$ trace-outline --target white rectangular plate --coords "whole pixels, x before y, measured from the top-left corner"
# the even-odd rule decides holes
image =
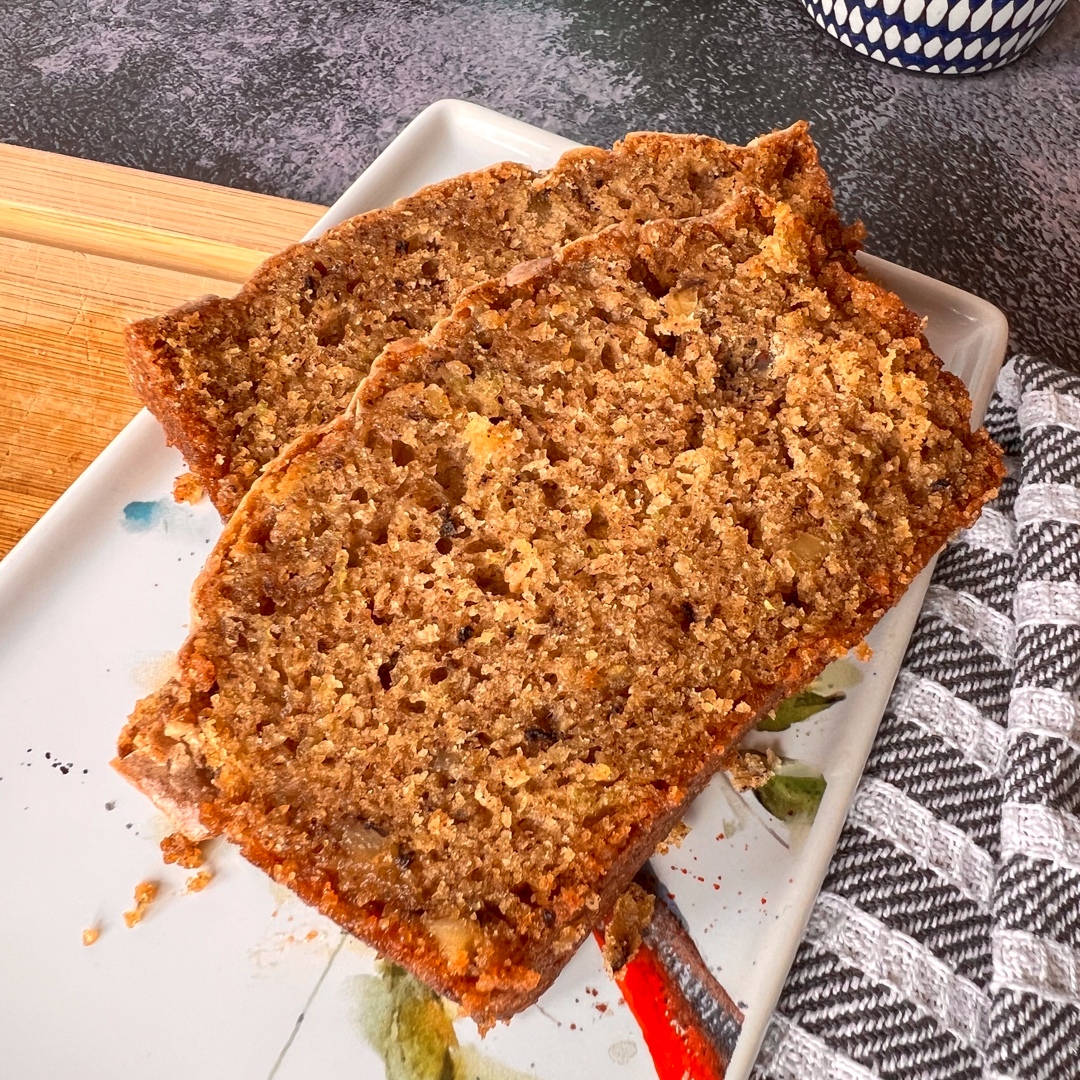
[[[196,1069],[211,1077],[379,1077],[382,1063],[363,1038],[357,1012],[359,980],[373,971],[373,954],[282,891],[223,844],[211,852],[214,879],[204,893],[183,895],[186,872],[162,865],[157,845],[165,821],[109,768],[117,734],[135,699],[165,680],[169,659],[184,637],[190,585],[221,526],[210,505],[175,506],[170,483],[184,466],[145,411],[131,423],[1,564],[0,574],[0,1072],[15,1077],[182,1078]],[[703,956],[734,999],[745,1005],[746,1021],[728,1076],[740,1080],[747,1076],[828,864],[927,586],[925,574],[869,638],[875,653],[847,700],[808,722],[756,741],[822,769],[829,785],[816,821],[804,843],[786,848],[768,831],[766,819],[717,780],[692,807],[688,840],[652,862],[675,899]],[[635,1023],[589,940],[539,1004],[480,1041],[471,1022],[457,1023],[458,1038],[513,1069],[540,1076],[653,1077],[653,1065]],[[509,158],[545,168],[574,143],[467,103],[444,100],[418,116],[331,209],[314,232],[442,178]],[[969,387],[980,419],[1005,352],[1006,324],[998,309],[957,289],[869,257],[866,267],[928,319],[929,342]],[[122,919],[137,881],[161,881],[161,897],[142,924],[126,930]],[[103,929],[97,945],[83,947],[80,933],[92,925]]]

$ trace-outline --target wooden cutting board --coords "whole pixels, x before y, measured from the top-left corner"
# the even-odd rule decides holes
[[[209,293],[231,295],[267,255],[300,238],[323,213],[323,207],[0,144],[0,557],[4,556],[139,409],[124,372],[123,326],[128,322]]]

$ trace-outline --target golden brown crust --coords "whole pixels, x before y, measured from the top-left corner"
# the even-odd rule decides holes
[[[180,450],[191,471],[203,484],[216,506],[227,506],[237,501],[227,478],[228,446],[223,444],[217,430],[195,406],[179,366],[161,335],[165,328],[165,319],[174,324],[184,320],[194,321],[218,313],[227,319],[229,301],[216,297],[206,297],[174,310],[169,315],[140,321],[129,325],[125,330],[127,372],[137,397],[156,417],[164,429],[168,444]]]
[[[984,432],[969,432],[970,400],[927,347],[917,318],[884,289],[855,277],[790,207],[743,189],[708,218],[613,227],[509,276],[468,290],[425,338],[387,347],[341,417],[297,439],[249,490],[194,588],[192,628],[174,681],[138,706],[121,740],[121,759],[144,753],[210,785],[196,794],[200,823],[239,844],[245,856],[338,922],[455,999],[483,1026],[518,1011],[541,994],[753,722],[861,640],[954,530],[970,525],[1001,478],[1000,453]]]
[[[231,513],[262,468],[293,438],[340,413],[381,347],[398,337],[416,337],[447,313],[461,289],[506,272],[517,262],[543,256],[562,244],[616,222],[692,216],[714,210],[729,194],[736,179],[788,200],[809,219],[829,251],[855,249],[858,235],[840,231],[827,181],[804,122],[738,147],[702,136],[635,133],[608,151],[586,147],[566,153],[554,168],[541,174],[511,162],[441,182],[393,205],[344,222],[316,240],[292,246],[264,263],[234,299],[210,298],[132,325],[128,332],[128,368],[137,394],[163,424],[169,443],[178,447],[224,517]]]

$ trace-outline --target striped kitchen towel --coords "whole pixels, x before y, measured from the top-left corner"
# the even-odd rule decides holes
[[[942,555],[851,812],[755,1068],[758,1080],[866,1080],[870,1077],[947,1080],[1080,1080],[1080,378],[1037,359],[1019,355],[1003,368],[986,422],[1005,450],[1009,473],[995,502]]]

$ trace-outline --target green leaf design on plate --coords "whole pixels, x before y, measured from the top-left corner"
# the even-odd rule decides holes
[[[846,697],[842,692],[826,696],[807,690],[792,696],[782,701],[775,711],[758,722],[756,730],[774,732],[787,730],[792,724],[799,723],[841,701]]]
[[[535,1080],[532,1074],[521,1073],[484,1054],[474,1045],[459,1045],[453,1026],[453,1007],[403,969],[387,960],[376,963],[377,974],[355,976],[357,1014],[363,1036],[384,1060],[386,1080]]]
[[[368,1040],[384,1059],[388,1080],[455,1080],[455,1070],[450,1048],[457,1048],[457,1040],[451,1020],[441,999],[412,976],[396,965],[387,963],[380,965],[378,978],[369,978],[362,1020]]]
[[[768,812],[778,819],[790,823],[809,823],[814,820],[827,785],[826,779],[820,774],[799,776],[776,773],[763,786],[755,790],[754,794]]]

